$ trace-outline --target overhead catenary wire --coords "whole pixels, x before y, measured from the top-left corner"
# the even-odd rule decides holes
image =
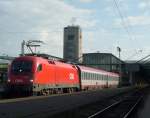
[[[150,58],[150,54],[137,61],[135,62],[138,63],[148,58],[149,56]]]
[[[150,57],[149,57],[141,62],[143,63],[141,64],[145,64],[150,63]]]
[[[144,64],[149,63],[150,61],[150,56],[149,58],[142,62]]]
[[[143,50],[139,50],[137,51],[133,54],[124,60],[128,60],[140,54],[140,52],[141,54]]]
[[[118,0],[113,0],[115,4],[117,10],[121,19],[122,23],[123,26],[128,35],[130,40],[132,40],[132,38],[128,28],[128,26],[127,26],[122,13],[119,7],[119,5],[117,1]]]
[[[132,27],[130,26],[132,26],[130,22],[128,21],[130,20],[125,20],[124,18],[126,17],[127,19],[127,15],[125,15],[124,11],[123,13],[120,6],[119,8],[119,0],[113,0],[116,8],[120,17],[120,18],[122,22],[121,23],[123,27],[127,33],[127,34],[129,38],[129,39],[133,41],[134,40],[136,40],[136,41],[138,45],[138,47],[141,47],[139,43],[138,43],[136,38],[134,33],[133,32]],[[132,56],[133,54],[126,59],[129,59],[129,57],[132,58],[134,57]],[[136,54],[137,56],[137,53]]]

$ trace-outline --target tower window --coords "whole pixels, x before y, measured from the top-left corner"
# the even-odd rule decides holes
[[[68,35],[68,40],[74,40],[75,36],[73,35]]]

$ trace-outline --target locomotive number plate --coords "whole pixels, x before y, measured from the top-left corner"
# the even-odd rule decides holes
[[[22,83],[23,81],[24,80],[16,79],[15,82],[18,83]]]

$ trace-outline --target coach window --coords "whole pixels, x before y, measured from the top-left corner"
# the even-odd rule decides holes
[[[85,79],[86,81],[88,77],[88,73],[86,72],[85,72]]]
[[[92,77],[92,76],[90,72],[89,75],[89,81]]]
[[[86,80],[90,79],[89,78],[89,73],[86,72]]]
[[[89,80],[91,80],[92,76],[90,72],[89,75]]]
[[[95,80],[94,75],[93,73],[92,75],[92,79]]]
[[[87,74],[89,73],[85,72],[85,80],[87,80]]]
[[[90,73],[89,72],[87,78],[89,81],[90,77]]]
[[[94,75],[96,76],[96,80],[98,80],[98,79],[97,75],[99,74]]]
[[[85,79],[88,80],[88,73],[86,73],[86,75]]]
[[[81,73],[81,77],[84,81],[84,72]]]
[[[84,71],[84,80],[86,80],[86,73]]]
[[[42,64],[40,64],[37,69],[37,71],[42,71]]]
[[[85,77],[85,73],[83,71],[82,75],[82,79],[86,78]]]
[[[89,78],[91,81],[92,75],[90,72],[89,75],[90,73],[89,77],[90,76]]]
[[[86,73],[84,71],[84,80],[86,80],[87,76],[86,78]]]

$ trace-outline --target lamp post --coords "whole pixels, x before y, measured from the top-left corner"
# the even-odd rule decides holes
[[[122,82],[122,76],[121,63],[121,49],[118,45],[117,50],[119,54],[119,75],[120,73],[119,80],[119,86],[121,86]]]
[[[118,45],[117,50],[119,54],[119,59],[121,59],[121,54],[120,56],[121,49]]]

